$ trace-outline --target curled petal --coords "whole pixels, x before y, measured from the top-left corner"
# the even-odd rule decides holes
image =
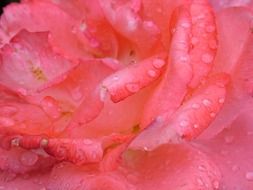
[[[141,89],[147,86],[152,82],[159,78],[159,77],[162,73],[163,70],[166,63],[164,59],[165,56],[161,55],[158,55],[144,60],[137,64],[130,65],[123,69],[117,72],[116,72],[107,78],[102,82],[102,88],[106,88],[106,89],[109,93],[113,102],[117,102],[122,100],[131,95],[136,93]]]

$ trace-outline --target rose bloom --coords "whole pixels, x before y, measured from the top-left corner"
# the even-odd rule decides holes
[[[0,189],[9,190],[154,190],[253,190],[253,99],[253,24],[252,1],[248,0],[73,0],[23,0],[19,3],[13,3],[4,8],[0,23]]]

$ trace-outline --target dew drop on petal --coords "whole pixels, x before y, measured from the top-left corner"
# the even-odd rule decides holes
[[[198,124],[194,124],[193,126],[194,128],[198,128],[200,126]]]
[[[43,138],[40,142],[40,147],[46,147],[47,146],[49,142],[48,139]]]
[[[18,147],[20,143],[20,140],[17,138],[15,138],[11,140],[11,146],[16,147]]]
[[[189,28],[191,26],[190,23],[186,22],[182,23],[181,26],[185,28]]]
[[[182,120],[180,123],[181,128],[182,127],[185,127],[189,125],[189,122],[185,120]]]
[[[221,104],[223,104],[225,101],[225,99],[223,98],[221,98],[217,101]]]
[[[249,181],[253,181],[253,171],[249,171],[245,173],[245,178]]]
[[[194,103],[193,105],[192,103],[192,108],[195,109],[199,109],[200,107],[200,105],[196,103]]]
[[[156,59],[154,60],[153,61],[153,65],[156,69],[160,69],[161,68],[165,65],[165,61],[161,59]]]
[[[43,109],[47,114],[53,118],[59,118],[61,114],[60,109],[58,105],[58,101],[56,101],[53,97],[49,96],[45,97],[41,102],[41,105]]]
[[[214,58],[213,55],[206,53],[207,54],[203,54],[201,58],[201,59],[204,63],[208,64],[212,62]]]
[[[115,81],[119,80],[119,77],[117,76],[113,76],[113,80]]]
[[[156,77],[157,74],[156,73],[154,70],[149,70],[147,73],[149,76],[153,78]]]
[[[211,101],[207,99],[204,99],[202,102],[204,106],[210,106],[211,105]]]
[[[18,90],[17,88],[17,92],[24,96],[27,96],[28,95],[28,91],[27,90],[23,88],[19,88]]]
[[[136,83],[128,83],[130,84],[126,84],[126,88],[129,92],[133,93],[138,92],[140,88],[138,84]]]
[[[83,32],[85,31],[87,27],[86,23],[82,22],[79,27],[80,31]]]
[[[38,159],[38,155],[37,154],[30,151],[25,151],[27,152],[24,152],[21,156],[20,160],[23,165],[28,166],[32,166],[36,163]]]

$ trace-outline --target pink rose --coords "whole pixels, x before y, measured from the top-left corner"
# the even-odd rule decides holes
[[[50,0],[22,0],[21,3],[14,3],[6,7],[0,21],[0,172],[0,189],[71,190],[83,189],[88,190],[152,190],[156,189],[163,190],[211,190],[218,189],[227,190],[238,189],[249,190],[253,189],[253,154],[251,146],[253,145],[253,113],[253,66],[252,61],[253,35],[252,1],[184,0],[116,0],[78,0],[72,1]]]

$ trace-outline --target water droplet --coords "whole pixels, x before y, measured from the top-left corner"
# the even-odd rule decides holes
[[[136,83],[128,83],[130,84],[126,84],[126,89],[130,92],[134,93],[139,91],[140,88],[138,84]]]
[[[214,118],[216,115],[216,113],[212,112],[210,113],[210,117]]]
[[[190,23],[186,22],[182,23],[181,26],[185,28],[189,28],[191,26]]]
[[[0,126],[9,127],[15,125],[15,121],[13,119],[5,117],[1,117],[0,115]]]
[[[27,90],[23,88],[19,88],[18,90],[17,88],[17,92],[24,96],[27,96],[28,94]]]
[[[23,165],[28,166],[32,166],[36,163],[38,159],[38,155],[37,154],[30,151],[25,151],[27,152],[24,152],[21,156],[20,160]]]
[[[213,183],[214,190],[215,189],[219,189],[220,184],[218,180],[214,180]]]
[[[119,80],[119,77],[115,75],[114,77],[113,75],[113,80],[115,81]]]
[[[89,145],[93,144],[93,141],[89,139],[84,139],[83,142],[85,145]]]
[[[229,144],[233,142],[234,140],[234,136],[228,135],[230,136],[225,136],[224,139],[225,143]]]
[[[196,103],[194,103],[193,105],[192,103],[192,108],[195,109],[199,109],[200,107],[200,105]]]
[[[129,31],[133,31],[136,30],[136,29],[138,25],[137,20],[134,18],[128,18],[128,21],[127,26]]]
[[[206,27],[206,31],[210,33],[211,33],[215,31],[215,27],[216,26],[210,25]]]
[[[183,127],[185,127],[189,125],[189,122],[185,120],[184,120],[180,122],[180,126]]]
[[[207,54],[203,54],[201,58],[201,59],[204,63],[208,64],[212,62],[214,58],[213,55],[206,53]]]
[[[153,70],[149,70],[148,73],[149,76],[153,78],[156,77],[157,73]]]
[[[250,172],[246,172],[245,177],[248,181],[253,181],[253,171],[248,171]]]
[[[223,104],[225,101],[225,99],[223,98],[221,98],[217,101],[221,104]]]
[[[79,29],[82,33],[83,32],[87,29],[87,26],[85,22],[82,22],[79,27]]]
[[[189,56],[183,56],[179,58],[181,59],[180,60],[184,62],[190,61],[189,60]]]
[[[43,109],[47,114],[53,118],[59,118],[61,115],[60,109],[58,105],[58,101],[56,101],[53,97],[49,96],[45,96],[41,102],[41,105]]]
[[[15,138],[11,140],[11,146],[16,147],[18,147],[20,143],[20,142],[19,138]]]
[[[199,127],[199,125],[198,124],[194,124],[193,126],[195,129]]]
[[[154,60],[153,61],[153,65],[156,69],[160,69],[161,68],[165,65],[165,61],[161,59],[156,59]]]
[[[210,100],[206,99],[205,98],[202,102],[204,106],[210,106],[212,104]]]
[[[42,147],[42,148],[47,146],[49,142],[48,139],[42,138],[44,139],[41,139],[40,143],[40,147]]]

